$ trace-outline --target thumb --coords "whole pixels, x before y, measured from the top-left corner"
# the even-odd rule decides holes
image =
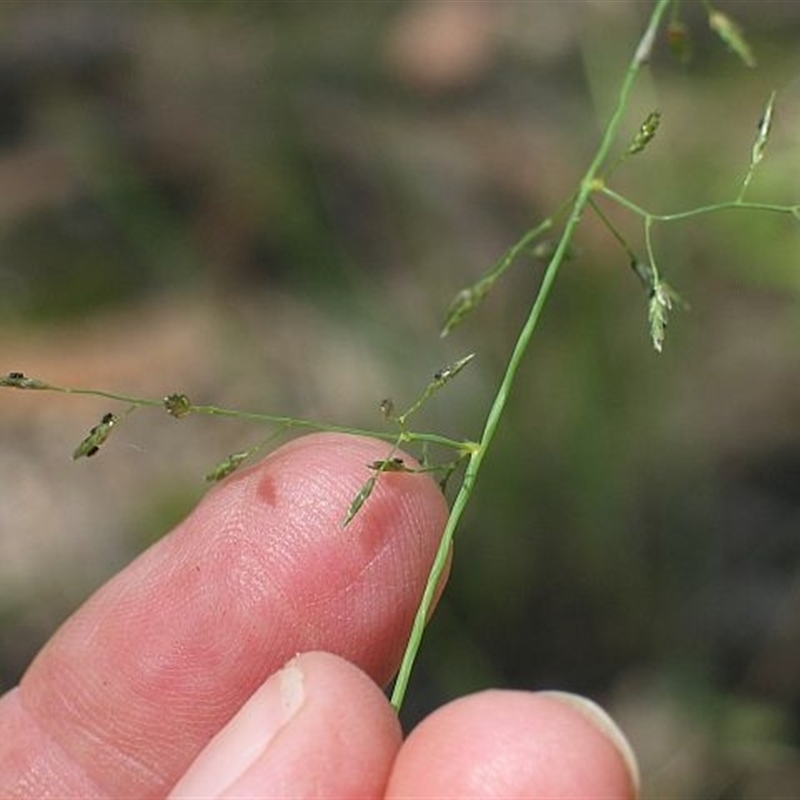
[[[389,704],[376,684],[355,666],[333,654],[314,652],[298,656],[269,678],[251,697],[234,717],[207,745],[169,795],[172,800],[186,798],[271,797],[303,797],[320,796],[342,798],[382,797],[392,763],[401,741],[400,725]]]

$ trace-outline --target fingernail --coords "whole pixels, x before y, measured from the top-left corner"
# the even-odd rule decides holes
[[[542,692],[566,703],[579,712],[596,728],[602,732],[614,745],[620,754],[626,766],[631,779],[634,791],[634,796],[638,797],[640,793],[640,774],[637,760],[634,752],[626,737],[606,711],[600,706],[587,698],[565,692],[554,691]]]
[[[304,676],[295,658],[264,683],[231,720],[208,744],[169,795],[173,800],[180,798],[217,798],[245,773],[265,751],[275,737],[298,712],[305,700]]]

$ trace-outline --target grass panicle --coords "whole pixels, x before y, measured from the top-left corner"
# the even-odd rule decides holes
[[[672,311],[685,305],[677,293],[664,280],[658,267],[652,232],[656,225],[673,224],[733,210],[786,215],[800,221],[800,203],[785,205],[744,200],[756,167],[763,161],[776,105],[776,93],[771,94],[759,123],[747,171],[735,199],[670,213],[655,213],[612,187],[609,180],[621,161],[644,152],[654,138],[662,120],[662,112],[651,110],[628,143],[621,139],[621,129],[629,111],[633,89],[643,70],[649,67],[667,11],[673,9],[666,26],[666,42],[680,63],[687,64],[691,53],[689,30],[678,17],[678,4],[670,0],[655,0],[642,34],[621,79],[615,101],[595,151],[573,191],[554,213],[526,230],[482,276],[457,292],[444,316],[440,336],[446,336],[467,320],[481,305],[507,271],[521,259],[533,257],[547,262],[539,286],[531,295],[529,311],[511,347],[506,366],[485,417],[478,440],[458,439],[410,427],[411,419],[475,360],[474,352],[441,367],[402,413],[397,413],[393,399],[381,400],[382,429],[363,429],[274,414],[193,403],[186,394],[177,391],[160,398],[143,398],[104,390],[57,386],[15,371],[0,377],[0,387],[98,397],[125,406],[122,413],[107,412],[75,449],[73,459],[95,456],[121,420],[136,409],[156,408],[179,420],[191,414],[240,419],[270,428],[270,435],[252,447],[230,454],[207,474],[209,481],[222,480],[281,435],[300,430],[322,430],[376,437],[387,444],[387,455],[366,465],[366,477],[343,515],[342,525],[345,529],[363,509],[386,473],[434,473],[443,487],[458,472],[460,480],[416,613],[390,698],[396,710],[402,706],[437,591],[448,562],[454,538],[500,424],[519,371],[563,264],[577,253],[574,241],[587,208],[593,211],[620,246],[646,291],[648,335],[654,351],[662,352]],[[755,57],[739,26],[728,15],[705,2],[710,27],[747,67],[755,66]],[[617,206],[642,226],[647,256],[641,258],[617,224],[612,223],[601,204]],[[420,467],[411,467],[399,450],[421,449]],[[451,454],[440,461],[430,458],[430,450],[443,448]]]

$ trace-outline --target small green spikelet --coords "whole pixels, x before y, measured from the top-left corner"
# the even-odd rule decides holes
[[[661,114],[657,109],[649,113],[637,132],[627,150],[627,155],[633,155],[643,151],[648,144],[654,137],[660,124]]]
[[[80,443],[73,453],[72,460],[76,460],[82,457],[91,457],[95,455],[108,438],[111,432],[112,427],[118,422],[119,418],[114,413],[106,413],[102,418],[100,423],[92,428],[89,433]]]
[[[349,506],[341,527],[347,527],[352,520],[359,512],[373,492],[381,473],[388,472],[411,472],[401,457],[390,457],[371,462],[366,466],[374,472],[361,487]]]
[[[191,412],[192,408],[191,402],[185,394],[179,393],[173,393],[163,399],[163,404],[167,412],[172,416],[178,418],[182,418]]]
[[[756,67],[756,59],[748,43],[745,39],[741,27],[733,19],[726,14],[716,9],[709,7],[708,14],[708,20],[709,26],[726,45],[733,52],[739,57],[746,66],[752,68]]]
[[[51,388],[49,384],[36,378],[26,377],[23,372],[13,371],[8,373],[4,376],[0,377],[0,387],[8,387],[22,389],[43,390]]]
[[[651,341],[656,352],[661,353],[663,348],[668,320],[668,315],[672,308],[672,298],[667,286],[659,281],[651,292],[648,307],[648,319]]]
[[[648,294],[648,312],[647,316],[650,339],[654,349],[658,353],[662,353],[666,335],[666,330],[670,314],[674,307],[688,308],[687,304],[660,276],[652,265],[635,259],[630,265],[647,290]]]
[[[382,459],[374,461],[368,464],[368,467],[379,472],[408,472],[412,471],[405,464],[403,459],[399,457],[394,457],[392,458]]]
[[[433,378],[427,385],[422,393],[417,399],[403,414],[396,418],[396,420],[402,428],[410,416],[418,411],[431,396],[443,387],[464,369],[474,358],[476,354],[472,353],[464,357],[441,368],[434,373]]]
[[[210,482],[216,482],[225,478],[231,474],[251,455],[251,450],[235,453],[230,455],[214,467],[204,478]]]
[[[757,136],[752,148],[751,157],[751,166],[754,167],[763,159],[765,149],[772,128],[773,112],[777,92],[773,91],[769,98],[764,112],[759,122]]]
[[[438,387],[443,385],[452,379],[468,365],[475,358],[475,353],[471,353],[452,363],[440,369],[434,374],[433,383]]]
[[[773,91],[769,96],[767,104],[758,124],[756,137],[751,150],[750,162],[746,173],[742,183],[738,199],[742,200],[747,191],[756,169],[764,157],[765,152],[772,126],[773,114],[777,92]]]
[[[495,278],[484,278],[473,285],[459,291],[453,299],[448,308],[440,335],[441,339],[445,337],[473,311],[477,308],[491,289],[495,281]]]
[[[361,487],[349,506],[346,514],[342,522],[342,527],[347,527],[369,498],[374,490],[380,472],[376,470],[375,474],[371,475]]]
[[[385,420],[390,420],[394,419],[394,413],[395,409],[394,402],[391,398],[385,398],[380,402],[379,407],[380,411]]]

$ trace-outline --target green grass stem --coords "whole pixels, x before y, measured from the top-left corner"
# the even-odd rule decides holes
[[[642,67],[646,63],[662,17],[672,0],[657,0],[644,33],[629,64],[620,88],[616,104],[594,157],[583,178],[555,250],[549,262],[530,311],[517,339],[498,390],[487,415],[479,445],[471,454],[460,486],[435,555],[427,582],[413,622],[409,638],[392,692],[391,701],[396,711],[401,708],[440,581],[445,571],[455,532],[471,496],[484,459],[498,428],[521,363],[526,353],[569,247],[593,192],[599,188],[598,175],[616,139],[619,127],[629,103],[630,94]],[[508,251],[517,253],[521,247],[519,242]],[[520,241],[530,238],[527,233]]]

